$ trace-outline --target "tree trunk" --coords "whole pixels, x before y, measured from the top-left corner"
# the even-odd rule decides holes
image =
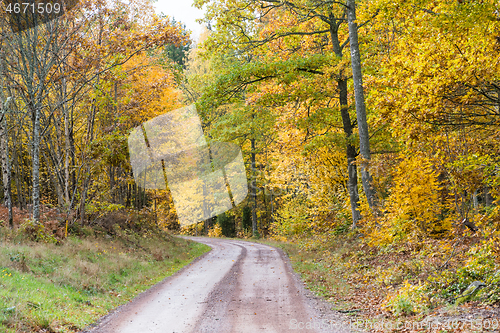
[[[33,144],[32,148],[33,152],[32,169],[32,184],[33,190],[32,197],[33,203],[32,210],[32,217],[34,221],[38,222],[40,218],[40,138],[40,111],[38,106],[35,106],[33,112],[34,112],[33,129]]]
[[[44,138],[45,146],[45,150],[48,154],[48,157],[43,154],[44,157],[47,161],[48,166],[51,162],[54,168],[50,171],[51,177],[55,175],[55,181],[54,185],[57,193],[58,201],[58,207],[63,208],[65,203],[64,194],[65,180],[64,173],[64,169],[60,170],[58,166],[60,161],[64,158],[60,157],[63,155],[60,150],[55,148],[56,146],[52,141],[51,135],[46,135]]]
[[[110,184],[109,183],[110,189],[110,197],[111,203],[116,203],[115,200],[115,182],[114,171],[114,167],[111,163],[108,168],[108,172]]]
[[[8,212],[9,226],[12,230],[13,226],[12,203],[11,184],[11,174],[9,157],[8,140],[7,126],[6,119],[6,114],[8,106],[8,102],[7,100],[3,106],[2,111],[0,115],[1,118],[0,123],[0,155],[2,159],[2,170],[4,193],[4,202]]]
[[[359,204],[358,182],[356,160],[357,154],[355,146],[351,142],[354,125],[352,124],[349,113],[348,104],[348,96],[347,79],[341,70],[337,83],[339,91],[339,99],[340,109],[344,132],[346,140],[346,150],[348,179],[348,190],[352,216],[352,227],[356,228],[361,216],[358,208]],[[339,42],[337,27],[332,22],[330,29],[330,33],[333,49],[337,57],[342,58],[343,54],[341,46]]]
[[[135,182],[133,185],[134,201],[134,208],[137,210],[139,210],[139,206],[138,191],[138,186]]]
[[[251,195],[253,200],[252,215],[252,232],[253,236],[257,236],[257,215],[256,213],[257,209],[256,176],[256,164],[255,143],[255,139],[251,139],[251,166],[252,172],[251,191]]]
[[[361,66],[361,62],[358,39],[358,29],[356,21],[355,0],[347,0],[347,12],[349,35],[351,59],[355,97],[355,102],[357,118],[358,129],[360,141],[360,154],[364,161],[361,165],[361,172],[363,188],[370,208],[373,212],[375,207],[375,195],[371,185],[371,177],[369,173],[367,164],[371,158],[369,142],[369,136],[364,95]]]
[[[69,138],[71,162],[70,166],[71,172],[71,182],[70,193],[75,193],[75,188],[77,187],[76,170],[75,165],[76,167],[76,161],[74,133],[74,120],[73,109],[70,113],[69,128]]]
[[[59,207],[63,207],[64,203],[64,201],[63,196],[64,198],[63,190],[61,186],[61,184],[58,179],[59,177],[56,166],[54,166],[54,170],[50,170],[49,166],[51,163],[54,164],[54,160],[48,157],[46,153],[45,152],[49,150],[44,150],[42,149],[41,153],[46,163],[48,171],[48,176],[50,180],[52,183],[55,193],[57,197]],[[50,150],[49,153],[50,155]]]
[[[475,190],[472,196],[473,202],[473,207],[476,211],[477,210],[479,206],[478,196],[478,192],[479,191]]]
[[[8,222],[11,229],[13,228],[12,197],[11,184],[11,170],[9,158],[8,136],[6,116],[9,105],[11,101],[11,97],[7,97],[5,101],[0,105],[2,108],[0,115],[0,156],[2,159],[2,174],[4,193],[4,204],[8,211]],[[0,60],[0,75],[4,76],[4,54],[2,54]],[[3,91],[4,86],[3,83],[0,89]]]
[[[17,200],[19,207],[20,210],[23,210],[26,206],[25,198],[23,194],[23,182],[22,184],[23,178],[22,171],[20,171],[19,161],[19,157],[17,156],[16,149],[13,149],[13,159],[15,167],[15,180],[17,192]]]
[[[70,154],[70,142],[69,125],[69,121],[68,110],[65,104],[63,104],[64,124],[65,148],[65,160],[64,169],[65,173],[64,186],[64,193],[65,203],[66,209],[69,209],[70,201],[70,172],[69,168]],[[63,78],[63,97],[66,101],[65,91],[66,87],[65,82],[65,78]]]
[[[492,205],[493,201],[493,199],[490,193],[489,188],[489,187],[485,185],[483,188],[484,198],[484,203],[485,207],[488,207]]]
[[[271,211],[270,224],[271,226],[274,222],[274,194],[273,196],[274,191],[271,191],[270,195],[271,197],[270,199]]]
[[[341,79],[338,83],[340,94],[341,115],[342,117],[344,131],[346,138],[346,152],[347,160],[348,182],[348,189],[350,201],[352,217],[352,227],[356,228],[361,216],[358,208],[359,206],[358,181],[356,162],[357,154],[356,149],[350,141],[352,137],[353,127],[350,117],[347,105],[348,105],[347,92],[347,79]]]
[[[83,186],[81,194],[80,203],[80,209],[79,207],[80,213],[80,223],[83,227],[85,220],[85,208],[86,196],[90,179],[90,177],[89,177],[83,180]]]

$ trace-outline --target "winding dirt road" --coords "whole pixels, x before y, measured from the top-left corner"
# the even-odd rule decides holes
[[[205,332],[222,333],[291,332],[350,332],[347,325],[340,325],[345,319],[341,315],[331,311],[326,303],[314,297],[304,288],[302,283],[292,269],[288,260],[281,250],[261,244],[242,241],[195,237],[188,238],[208,245],[213,249],[177,273],[158,284],[100,321],[97,326],[88,332],[95,333],[141,333],[145,332],[168,333],[198,333]]]

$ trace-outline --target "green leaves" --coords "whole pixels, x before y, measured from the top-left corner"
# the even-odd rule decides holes
[[[328,55],[315,54],[308,57],[295,57],[288,60],[280,60],[268,62],[260,62],[254,61],[247,63],[236,63],[231,66],[224,69],[224,73],[220,75],[212,86],[206,90],[198,104],[201,110],[208,108],[234,102],[238,100],[249,90],[251,91],[255,89],[252,85],[258,83],[272,80],[275,86],[289,85],[303,78],[310,78],[324,74],[323,67],[339,61],[336,58]],[[272,89],[269,93],[280,105],[279,98],[279,94],[275,94],[276,90]],[[267,99],[266,104],[271,104],[272,100]]]

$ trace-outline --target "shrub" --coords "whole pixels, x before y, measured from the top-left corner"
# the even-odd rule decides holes
[[[21,224],[19,231],[27,235],[30,240],[38,242],[53,243],[59,243],[58,239],[53,235],[51,231],[47,230],[43,223],[28,219]]]
[[[406,280],[401,287],[394,293],[389,294],[383,304],[383,307],[387,309],[397,316],[417,314],[425,312],[430,307],[430,301],[427,295],[427,285],[425,284],[412,285]]]
[[[197,235],[200,236],[203,234],[204,227],[204,223],[203,222],[199,222],[194,224],[186,225],[180,227],[180,234],[184,235],[195,236]]]
[[[451,220],[446,218],[440,219],[442,204],[439,198],[441,187],[436,173],[430,160],[417,154],[407,156],[403,155],[394,175],[394,185],[391,189],[389,197],[384,201],[385,214],[378,218],[373,218],[368,210],[362,204],[362,215],[369,217],[368,224],[369,244],[374,245],[385,245],[390,243],[399,242],[415,241],[423,236],[443,237],[451,228]]]
[[[493,301],[499,297],[489,296],[488,292],[491,288],[492,282],[496,283],[495,276],[495,272],[500,268],[495,262],[496,255],[494,249],[494,245],[493,241],[487,241],[470,249],[466,255],[468,257],[464,265],[455,271],[445,270],[437,276],[428,278],[432,288],[439,292],[442,297],[451,301],[455,300],[473,281],[481,281],[491,285],[479,293],[476,297],[491,297],[489,301]]]
[[[483,289],[480,290],[476,296],[476,298],[482,300],[487,304],[491,304],[500,303],[500,270],[497,270],[489,281],[487,281],[487,286]]]
[[[216,224],[210,228],[208,232],[208,237],[223,237],[222,229],[219,224]]]

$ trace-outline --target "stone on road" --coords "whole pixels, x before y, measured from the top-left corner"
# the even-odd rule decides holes
[[[347,320],[339,314],[331,311],[326,303],[314,297],[308,292],[292,269],[289,261],[281,250],[263,244],[234,240],[194,237],[188,238],[210,246],[212,250],[180,271],[150,289],[102,320],[90,333],[141,333],[145,332],[164,333],[190,333],[213,332],[219,333],[292,332],[350,332],[348,325],[340,325]]]

